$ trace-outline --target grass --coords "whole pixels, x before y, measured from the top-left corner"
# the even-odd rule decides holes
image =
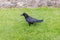
[[[0,7],[0,40],[60,40],[60,8],[51,8],[43,7],[45,8],[41,7],[43,8],[3,8],[1,9]],[[42,19],[45,21],[41,23],[37,23],[36,25],[32,25],[29,27],[27,23],[24,18],[25,17],[19,16],[24,12],[25,12],[34,18],[38,19]]]

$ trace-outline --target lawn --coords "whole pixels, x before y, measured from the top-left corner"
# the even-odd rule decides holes
[[[43,7],[39,8],[0,8],[0,40],[60,40],[60,8],[52,8]],[[45,20],[41,23],[36,23],[36,25],[34,25],[28,26],[28,24],[25,20],[23,16],[20,15],[24,12],[25,12],[32,17],[37,19],[41,19]]]

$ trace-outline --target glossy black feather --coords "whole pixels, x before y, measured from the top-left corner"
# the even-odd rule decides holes
[[[38,20],[29,16],[28,14],[24,13],[21,15],[24,16],[29,25],[30,27],[30,25],[35,23],[36,22],[43,22],[43,20]]]

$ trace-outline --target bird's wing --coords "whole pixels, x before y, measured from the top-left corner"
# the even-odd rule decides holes
[[[38,20],[31,17],[28,17],[27,20],[29,22],[36,22]]]

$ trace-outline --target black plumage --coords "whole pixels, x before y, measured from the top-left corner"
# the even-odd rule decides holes
[[[43,22],[43,20],[38,20],[29,16],[28,14],[24,13],[21,15],[24,16],[29,25],[30,27],[30,25],[35,23],[38,22]]]

